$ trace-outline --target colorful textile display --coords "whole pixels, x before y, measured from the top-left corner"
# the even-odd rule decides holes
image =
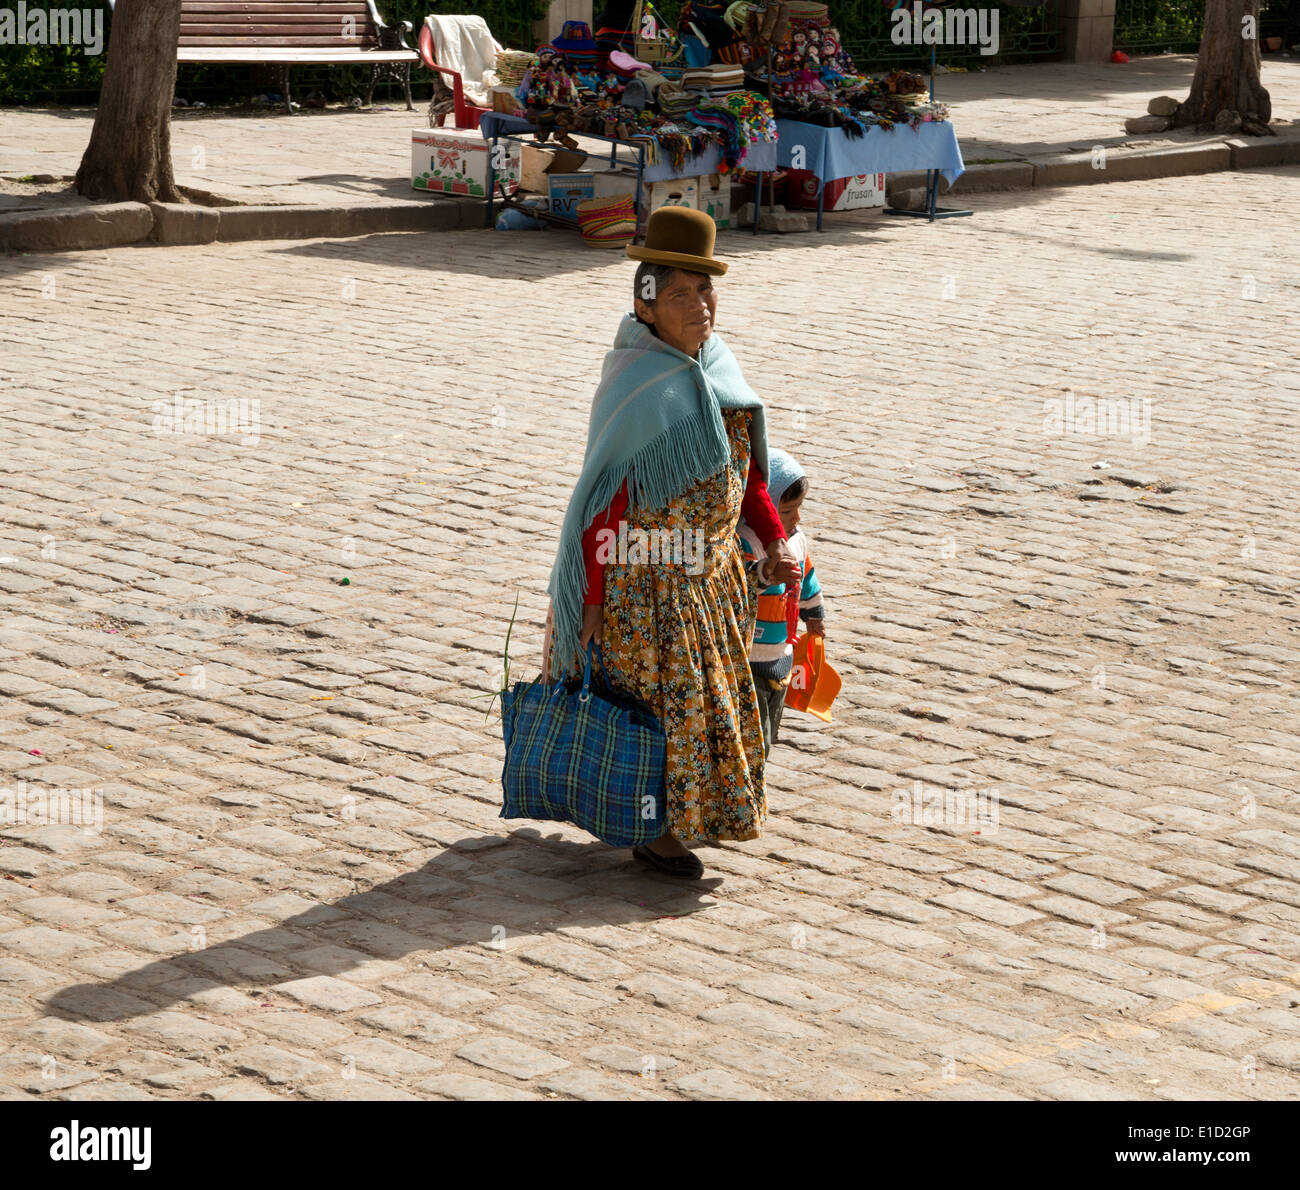
[[[746,84],[743,67],[720,64],[714,64],[700,68],[687,68],[684,72],[681,82],[684,89],[699,100],[720,99],[745,90]]]
[[[568,64],[577,70],[586,70],[595,69],[598,64],[598,49],[596,41],[592,38],[590,28],[584,21],[566,21],[563,26],[561,35],[552,44],[555,49],[562,54]]]
[[[681,11],[677,25],[678,37],[698,33],[708,46],[714,60],[721,60],[721,52],[740,40],[740,35],[726,20],[726,13],[729,6],[729,0],[714,2],[707,0],[687,0]]]
[[[922,123],[948,120],[948,106],[938,102],[910,102],[907,98],[881,91],[881,84],[873,84],[837,94],[790,94],[773,97],[772,105],[777,118],[794,120],[824,127],[841,127],[850,138],[861,137],[870,127],[877,126],[889,130],[901,123],[915,129]]]
[[[712,130],[690,124],[664,124],[654,130],[655,139],[677,173],[682,171],[688,158],[704,153],[710,145],[716,143],[717,136]]]
[[[694,95],[670,84],[666,87],[661,86],[657,93],[657,99],[661,112],[670,119],[684,118],[695,106],[698,98]]]
[[[777,136],[775,118],[772,107],[766,98],[755,92],[745,91],[720,99],[710,99],[698,105],[688,117],[691,123],[716,130],[723,136],[721,145],[723,160],[717,172],[724,174],[733,170],[744,161],[752,142],[760,140],[775,141]]]

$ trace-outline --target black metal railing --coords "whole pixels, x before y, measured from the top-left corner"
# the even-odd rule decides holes
[[[1047,0],[1041,8],[996,6],[998,13],[998,53],[986,56],[981,55],[977,46],[936,46],[936,61],[946,66],[973,67],[1057,57],[1062,53],[1058,0]],[[829,0],[830,16],[856,66],[862,71],[929,66],[930,47],[893,44],[890,11],[878,0]]]
[[[1115,23],[1115,46],[1131,53],[1196,53],[1199,47],[1206,0],[1116,0]],[[1259,37],[1280,36],[1286,38],[1288,46],[1300,33],[1300,4],[1295,0],[1261,0]]]

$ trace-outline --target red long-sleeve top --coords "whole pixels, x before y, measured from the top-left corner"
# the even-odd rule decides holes
[[[604,588],[604,563],[597,561],[597,535],[606,528],[617,534],[619,522],[623,519],[628,503],[627,485],[625,480],[604,513],[598,514],[584,532],[582,542],[588,587],[584,599],[584,605],[603,604]],[[754,530],[765,548],[776,540],[785,540],[787,536],[768,492],[764,476],[756,465],[750,464],[741,512],[744,519]]]

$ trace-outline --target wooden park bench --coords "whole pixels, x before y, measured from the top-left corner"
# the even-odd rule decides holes
[[[372,0],[182,0],[177,63],[270,65],[280,67],[281,90],[287,111],[294,112],[290,101],[289,74],[291,66],[317,64],[371,66],[371,79],[366,104],[371,105],[376,83],[382,78],[402,82],[408,110],[412,110],[409,67],[420,59],[403,37],[413,29],[410,21],[391,26],[384,25]]]

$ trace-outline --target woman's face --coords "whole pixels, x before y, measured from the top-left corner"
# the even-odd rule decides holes
[[[709,276],[680,270],[674,271],[671,278],[658,294],[653,306],[639,299],[636,303],[638,314],[643,320],[653,325],[658,336],[666,343],[692,357],[713,331],[718,296]]]

